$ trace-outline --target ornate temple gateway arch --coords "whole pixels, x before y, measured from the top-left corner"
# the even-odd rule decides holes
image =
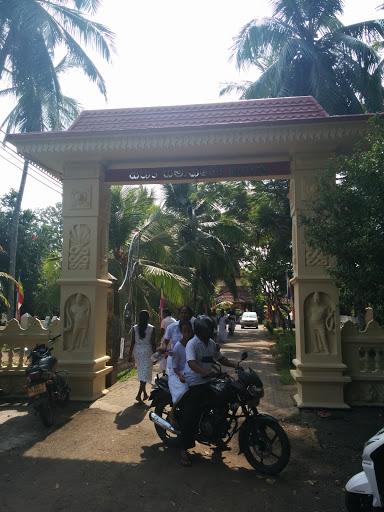
[[[61,291],[61,323],[63,330],[63,346],[59,357],[60,363],[70,371],[74,398],[92,400],[100,396],[105,386],[105,377],[110,370],[105,348],[108,275],[107,256],[111,184],[126,184],[205,181],[256,180],[272,178],[291,179],[289,194],[293,224],[293,256],[297,354],[293,374],[298,385],[297,404],[302,407],[347,407],[344,402],[343,387],[350,379],[345,375],[341,355],[337,288],[324,270],[329,258],[304,245],[302,228],[297,226],[298,213],[308,207],[302,202],[310,196],[316,171],[325,166],[328,158],[341,151],[348,151],[367,132],[366,121],[369,116],[329,116],[312,97],[295,97],[212,104],[129,109],[85,111],[67,131],[8,135],[7,141],[15,145],[18,152],[63,182],[63,211],[64,233]]]

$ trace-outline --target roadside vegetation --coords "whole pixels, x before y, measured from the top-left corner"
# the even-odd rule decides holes
[[[296,355],[295,330],[284,329],[279,327],[274,329],[272,331],[265,329],[265,332],[269,339],[273,341],[274,343],[271,349],[272,354],[280,380],[283,385],[291,385],[295,384],[295,381],[291,375],[290,370],[295,368],[292,362]]]
[[[124,370],[123,370],[117,374],[117,378],[118,382],[123,382],[137,375],[137,369],[133,368],[129,368]]]

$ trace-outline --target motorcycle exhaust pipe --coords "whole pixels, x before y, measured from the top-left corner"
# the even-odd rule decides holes
[[[178,430],[177,430],[168,422],[153,412],[150,412],[149,415],[150,420],[165,430],[168,430],[173,433],[177,435],[179,435],[182,433]]]

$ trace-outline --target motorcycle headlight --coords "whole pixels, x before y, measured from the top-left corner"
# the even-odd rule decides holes
[[[247,387],[247,390],[250,395],[254,397],[260,398],[264,396],[264,391],[263,387],[259,387],[255,385],[251,385]]]

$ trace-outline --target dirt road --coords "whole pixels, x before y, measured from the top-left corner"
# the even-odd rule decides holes
[[[193,451],[193,468],[183,468],[178,464],[178,451],[164,446],[157,436],[153,425],[148,419],[148,407],[133,405],[138,382],[134,380],[123,386],[119,386],[106,397],[92,404],[72,403],[60,413],[56,427],[46,430],[37,417],[26,414],[26,404],[0,402],[0,475],[1,479],[0,512],[79,512],[85,510],[92,512],[114,512],[130,510],[165,512],[180,510],[190,512],[203,511],[280,512],[284,510],[307,512],[333,512],[345,510],[343,486],[350,476],[360,470],[360,456],[363,443],[383,425],[382,409],[362,408],[344,412],[333,412],[328,419],[319,418],[317,411],[293,411],[281,422],[289,437],[292,449],[291,462],[279,476],[266,477],[255,472],[248,464],[243,456],[237,454],[237,439],[232,440],[232,451],[224,453],[221,459],[209,448],[200,445]],[[265,349],[265,336],[262,330],[237,330],[225,347],[226,355],[232,357],[246,349],[250,356],[250,365],[256,368],[272,363]],[[261,404],[260,411],[273,407],[273,397],[267,397],[266,408]]]

